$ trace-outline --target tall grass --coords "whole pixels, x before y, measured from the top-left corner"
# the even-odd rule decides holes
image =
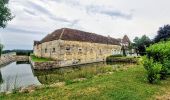
[[[3,92],[11,91],[12,92],[16,92],[18,89],[18,85],[16,85],[20,82],[17,80],[18,78],[17,74],[14,78],[9,76],[7,76],[6,80],[2,82],[5,82],[1,84],[0,87],[0,91]]]
[[[123,64],[111,65],[107,65],[104,63],[94,63],[96,64],[91,64],[84,67],[79,66],[77,67],[67,68],[63,69],[59,69],[48,71],[35,71],[35,73],[39,80],[42,84],[51,84],[57,82],[63,81],[67,82],[74,81],[72,80],[80,78],[84,78],[88,79],[91,78],[96,75],[115,71],[115,68],[122,67],[123,67]]]

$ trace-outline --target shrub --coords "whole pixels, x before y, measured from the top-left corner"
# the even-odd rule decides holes
[[[161,79],[166,79],[166,78],[168,74],[168,70],[170,70],[170,51],[169,53],[170,49],[170,41],[166,41],[161,42],[154,44],[147,48],[147,57],[149,58],[153,58],[153,62],[160,62],[162,65],[161,72],[160,70]]]
[[[160,73],[161,75],[161,79],[166,79],[167,75],[168,75],[168,71],[170,68],[170,61],[166,59],[165,61],[164,59],[163,66]]]
[[[168,42],[160,42],[152,45],[148,48],[147,49],[147,54],[149,58],[151,57],[155,60],[153,61],[157,61],[163,63],[165,59],[168,60],[170,60],[170,51],[169,53],[170,49],[170,41],[166,41]]]
[[[149,83],[154,84],[152,83],[157,83],[160,79],[160,74],[162,67],[163,67],[161,63],[155,62],[154,61],[152,58],[149,59],[145,57],[143,63],[144,67],[147,71],[147,78],[149,82]]]

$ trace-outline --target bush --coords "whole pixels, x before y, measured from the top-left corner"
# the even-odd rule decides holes
[[[170,41],[166,41],[168,42],[160,42],[150,46],[151,47],[147,48],[147,54],[149,58],[151,57],[155,60],[153,61],[157,61],[163,63],[164,63],[164,60],[170,60],[170,51],[169,53],[170,49]]]
[[[147,57],[150,58],[148,59],[153,58],[154,63],[155,62],[158,62],[162,64],[162,67],[160,73],[160,78],[162,79],[166,79],[166,78],[168,74],[168,70],[170,70],[170,41],[166,41],[161,42],[154,44],[147,48]]]
[[[143,64],[145,69],[147,70],[147,78],[150,84],[151,82],[151,84],[159,82],[161,74],[160,76],[160,73],[161,71],[163,66],[162,65],[161,63],[155,62],[154,61],[151,57],[151,59],[149,59],[145,57],[144,60]]]

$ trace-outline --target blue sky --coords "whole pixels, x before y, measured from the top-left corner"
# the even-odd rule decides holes
[[[107,36],[109,35],[116,38],[122,38],[126,33],[132,41],[135,36],[142,36],[144,33],[152,38],[156,35],[156,31],[157,31],[159,27],[170,23],[170,12],[169,14],[170,5],[169,7],[170,1],[168,0],[10,0],[8,7],[9,6],[12,12],[15,17],[12,21],[9,22],[7,28],[3,29],[0,29],[0,41],[5,45],[5,49],[32,49],[34,40],[41,40],[43,37],[57,29],[65,27],[72,28],[95,33]]]

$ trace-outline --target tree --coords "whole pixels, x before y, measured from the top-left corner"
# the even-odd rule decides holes
[[[141,38],[137,37],[134,37],[136,38],[132,41],[134,42],[133,45],[137,54],[138,56],[138,54],[143,55],[144,55],[146,51],[146,47],[148,47],[151,43],[151,42],[150,38],[145,35],[144,34]]]
[[[125,47],[123,45],[122,48],[123,56],[128,56],[126,54]]]
[[[165,25],[162,27],[160,27],[154,40],[155,44],[156,43],[160,41],[164,41],[168,40],[169,37],[170,39],[170,25]]]
[[[0,45],[0,56],[1,58],[2,51],[4,46],[1,44]]]
[[[13,17],[10,10],[7,5],[9,0],[0,0],[0,28],[5,28],[7,24],[8,21],[12,20]]]

